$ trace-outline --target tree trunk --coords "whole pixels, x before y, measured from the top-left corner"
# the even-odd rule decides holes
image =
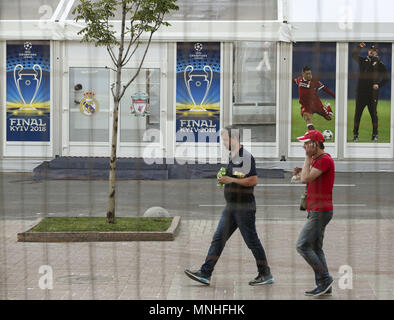
[[[108,199],[107,218],[107,223],[115,223],[115,207],[116,185],[116,173],[117,143],[118,121],[118,112],[119,102],[115,98],[114,101],[113,124],[112,142],[111,147],[110,167],[109,176],[109,195]]]
[[[118,112],[120,100],[121,86],[122,62],[124,46],[125,29],[126,7],[126,3],[123,3],[122,8],[122,15],[121,36],[120,45],[118,54],[116,75],[116,79],[114,99],[113,123],[113,127],[111,149],[110,165],[109,180],[109,192],[107,214],[107,223],[115,223],[115,207],[116,185],[116,169],[117,147],[118,121]]]
[[[118,67],[116,75],[116,80],[114,100],[113,121],[112,131],[111,152],[110,162],[109,181],[109,192],[107,214],[107,223],[115,223],[115,214],[116,180],[116,170],[117,148],[118,122],[119,106],[120,101],[119,97],[121,88],[121,77],[122,71],[121,67]]]

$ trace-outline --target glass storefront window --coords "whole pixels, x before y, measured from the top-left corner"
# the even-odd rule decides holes
[[[120,103],[120,142],[161,142],[159,141],[152,141],[154,138],[147,140],[144,136],[147,130],[152,129],[160,130],[160,68],[150,69],[142,68],[137,77],[127,89]],[[134,76],[136,69],[125,69],[122,74],[122,82],[125,83]]]
[[[233,66],[233,94],[232,123],[243,129],[251,129],[251,142],[276,142],[276,110],[277,50],[276,42],[250,42],[242,41],[234,43]]]
[[[77,68],[70,68],[69,81],[69,140],[75,142],[109,142],[109,123],[110,87],[109,70],[104,68]]]

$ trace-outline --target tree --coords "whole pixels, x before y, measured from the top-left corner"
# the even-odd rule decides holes
[[[116,74],[116,78],[115,83],[111,84],[111,90],[113,97],[114,106],[113,115],[113,132],[112,136],[109,179],[109,191],[107,213],[107,223],[115,223],[116,164],[118,125],[118,112],[119,104],[126,90],[139,74],[154,33],[163,25],[168,27],[170,24],[164,21],[164,16],[174,10],[178,10],[178,6],[175,5],[176,0],[80,0],[80,4],[73,11],[76,16],[75,21],[84,20],[85,26],[77,33],[83,36],[81,41],[93,43],[97,46],[105,46],[115,68],[111,68]],[[122,69],[130,60],[141,45],[142,49],[145,44],[144,53],[136,72],[126,84],[121,83]],[[121,22],[120,30],[116,30],[113,24],[116,13],[121,13],[120,24]],[[141,40],[143,35],[147,35],[148,40],[144,41]],[[118,48],[117,52],[113,49]]]

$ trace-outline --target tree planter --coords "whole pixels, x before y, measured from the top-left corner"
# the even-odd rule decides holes
[[[178,233],[180,224],[180,216],[174,216],[170,226],[165,232],[139,231],[122,231],[100,232],[82,232],[32,232],[31,230],[41,222],[43,218],[38,219],[36,224],[31,228],[25,232],[17,234],[18,241],[21,242],[96,242],[105,241],[109,242],[116,241],[173,241]]]

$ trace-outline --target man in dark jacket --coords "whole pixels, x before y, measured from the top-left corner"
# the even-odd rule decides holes
[[[367,57],[361,57],[360,52],[363,47],[367,47],[365,43],[361,43],[352,51],[352,57],[359,64],[360,72],[356,92],[356,105],[354,118],[353,141],[358,141],[359,127],[361,117],[365,106],[367,106],[371,117],[373,129],[372,136],[372,142],[378,142],[378,123],[377,108],[379,88],[380,88],[388,81],[389,77],[385,66],[380,59],[378,55],[378,49],[374,44],[369,48]]]
[[[205,285],[209,285],[212,272],[224,248],[227,241],[238,227],[245,242],[254,255],[258,271],[257,277],[248,283],[252,286],[270,284],[274,282],[267,260],[266,254],[257,233],[255,222],[256,204],[253,192],[258,180],[254,157],[243,147],[240,142],[239,129],[233,126],[223,128],[221,136],[223,144],[230,151],[229,163],[226,169],[226,175],[218,178],[218,182],[224,184],[224,195],[226,202],[226,206],[222,213],[220,220],[213,238],[204,263],[199,270],[193,271],[186,269],[185,273],[188,277]]]

